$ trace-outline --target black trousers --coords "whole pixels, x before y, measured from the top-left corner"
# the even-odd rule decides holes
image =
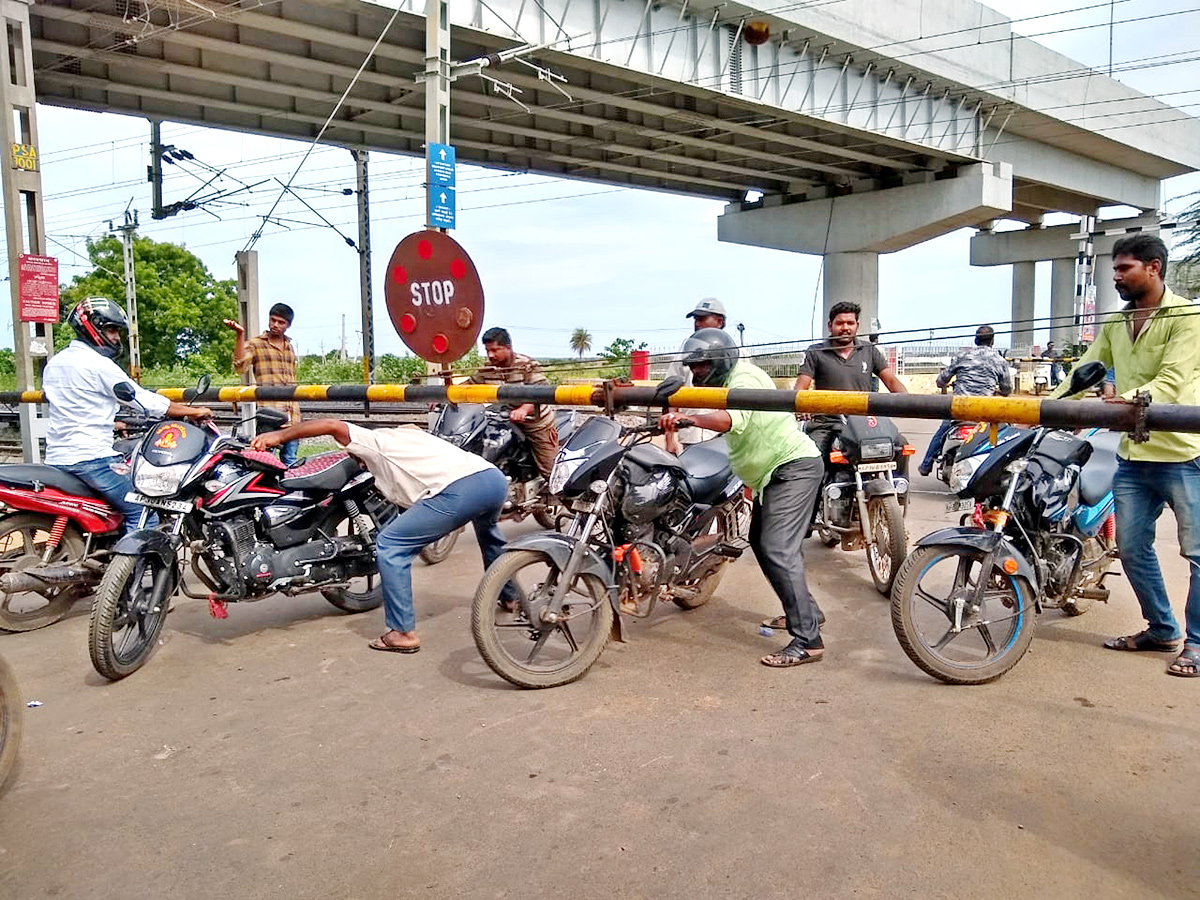
[[[824,465],[819,458],[792,460],[778,467],[754,504],[749,540],[760,567],[781,601],[789,634],[801,641],[805,648],[823,648],[818,625],[819,610],[807,586],[804,563],[803,545],[822,479]]]

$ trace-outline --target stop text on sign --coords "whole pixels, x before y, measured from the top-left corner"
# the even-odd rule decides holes
[[[410,290],[413,305],[419,307],[423,305],[448,305],[452,303],[455,293],[454,283],[450,280],[416,282],[410,283]]]

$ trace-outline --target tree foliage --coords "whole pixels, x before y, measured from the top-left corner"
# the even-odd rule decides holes
[[[221,323],[224,318],[237,318],[236,281],[215,279],[200,259],[182,246],[139,237],[134,238],[133,250],[142,368],[200,367],[222,372],[230,369],[234,334]],[[87,241],[87,254],[95,269],[76,278],[62,290],[63,317],[78,301],[88,297],[107,297],[126,307],[122,240],[110,235]],[[69,326],[56,329],[56,347],[64,346],[74,335]]]
[[[584,328],[576,328],[573,332],[570,339],[570,346],[572,351],[578,354],[580,360],[585,353],[591,350],[592,346],[592,335]]]

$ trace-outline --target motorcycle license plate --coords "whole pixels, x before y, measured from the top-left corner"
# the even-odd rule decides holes
[[[894,462],[865,463],[861,463],[856,467],[859,472],[877,472],[894,470],[896,466]]]
[[[182,501],[165,498],[151,498],[136,492],[128,492],[125,497],[126,501],[152,508],[181,513],[191,512],[193,508],[193,503],[189,501]]]
[[[975,500],[969,499],[959,499],[950,501],[946,503],[946,512],[968,512],[974,510]]]

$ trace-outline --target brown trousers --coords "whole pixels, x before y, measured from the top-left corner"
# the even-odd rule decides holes
[[[555,425],[552,420],[547,423],[526,423],[521,426],[525,433],[531,445],[539,471],[543,477],[548,479],[556,456],[559,449],[559,439]]]

